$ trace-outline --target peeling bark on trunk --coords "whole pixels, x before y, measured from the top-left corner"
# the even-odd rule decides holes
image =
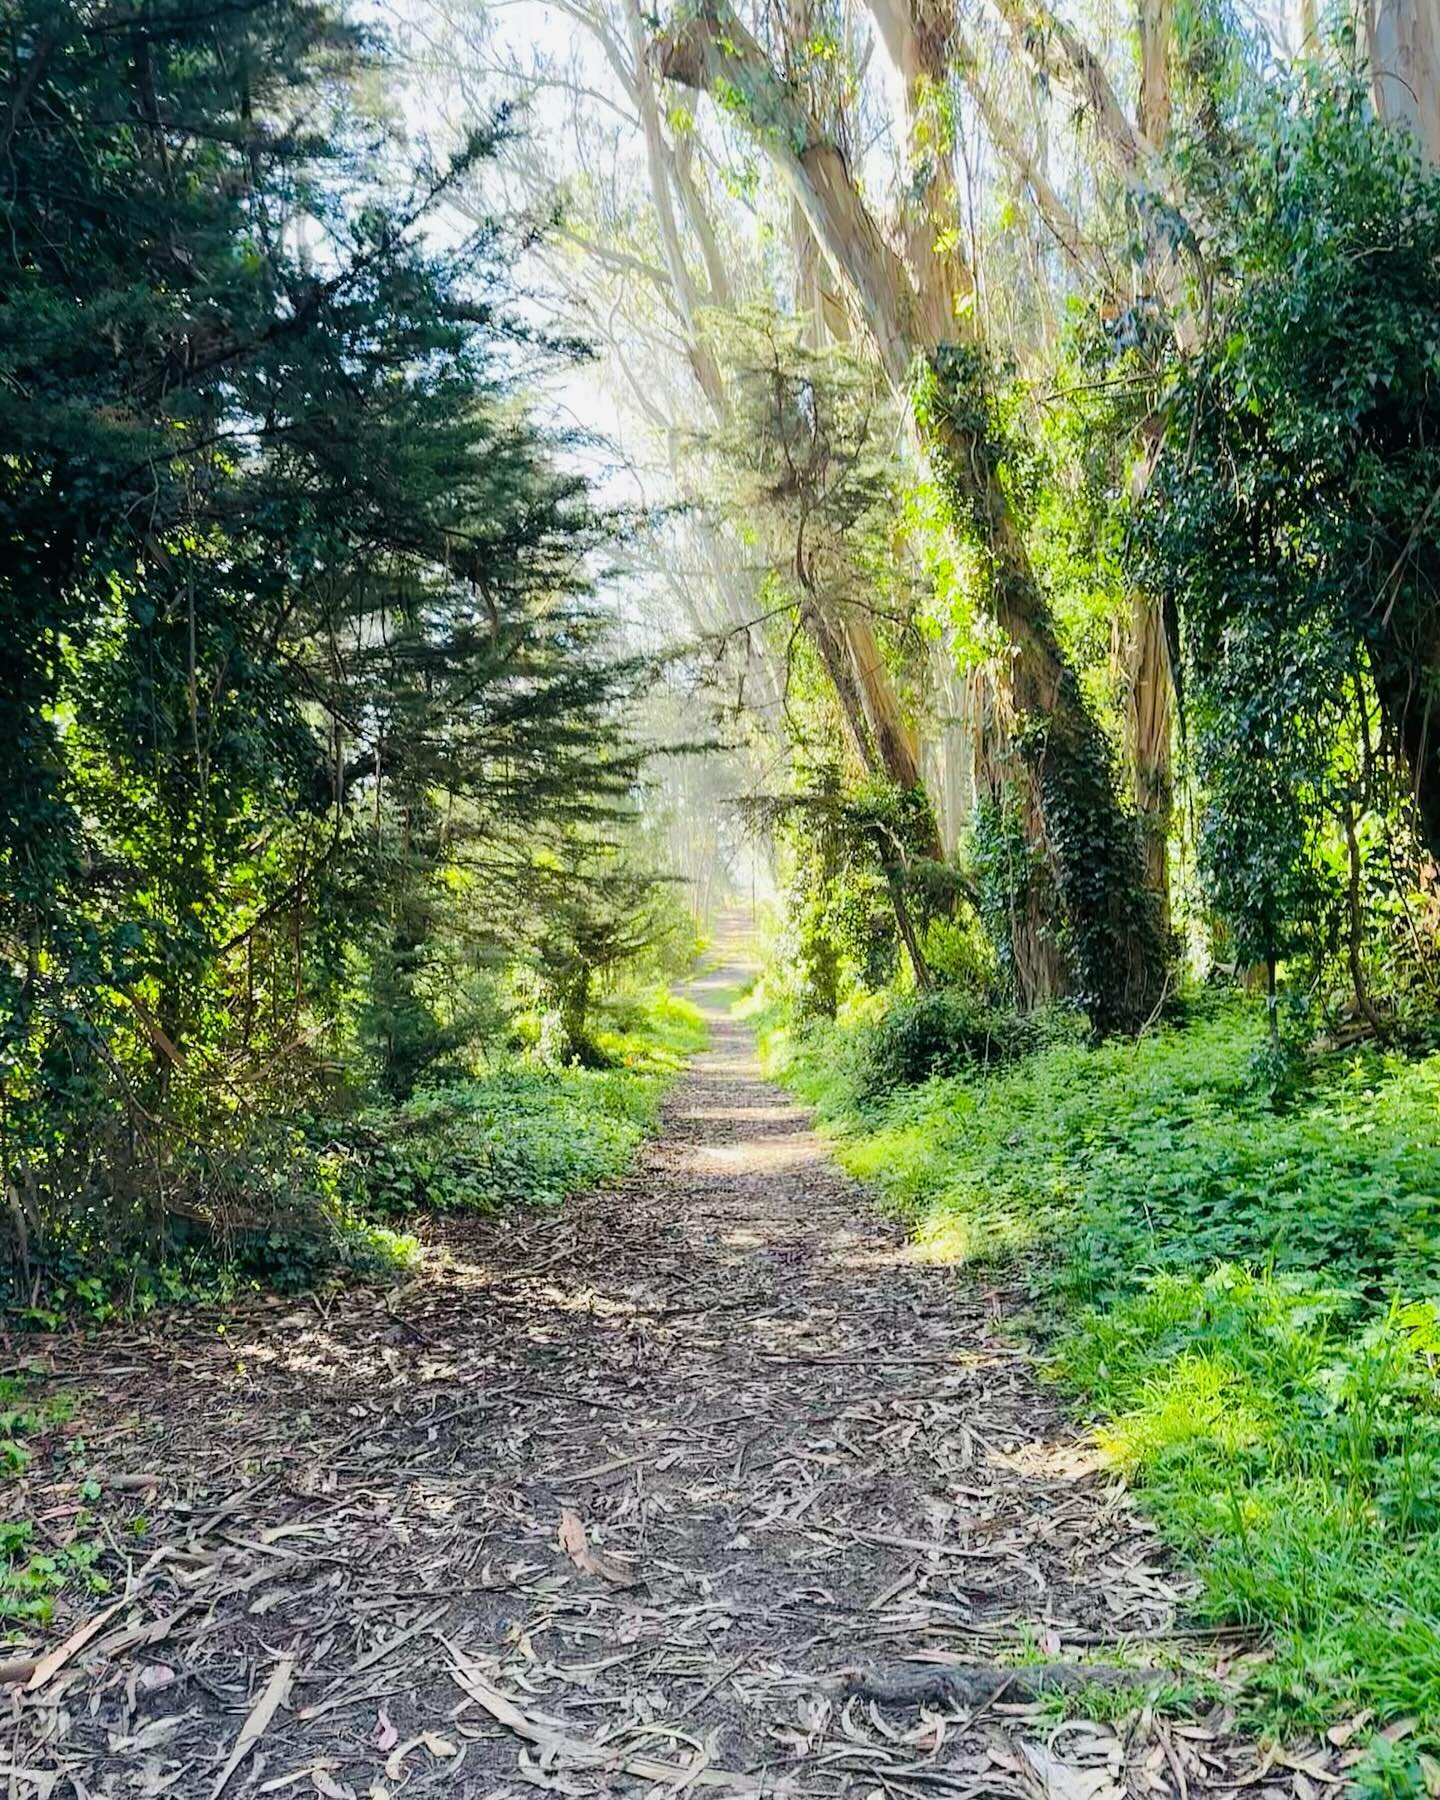
[[[941,125],[937,101],[948,83],[956,23],[953,10],[922,0],[869,0],[870,9],[891,61],[902,81],[904,130],[910,190],[900,221],[906,261],[915,295],[914,328],[922,343],[937,344],[954,336],[959,305],[974,295],[973,277],[964,259],[940,248],[942,234],[956,215],[956,177],[952,150]],[[927,105],[934,116],[926,120]]]
[[[869,617],[854,606],[845,608],[840,622],[864,711],[883,768],[898,787],[908,790],[921,784],[918,747],[913,733],[905,720]],[[938,843],[933,848],[938,858]]]
[[[1410,128],[1428,162],[1440,162],[1440,0],[1367,0],[1365,19],[1368,56],[1375,107],[1381,117]]]
[[[1102,1029],[1136,1023],[1148,1014],[1160,990],[1163,960],[1151,909],[1141,890],[1135,833],[1112,788],[1102,737],[1055,639],[1046,604],[983,432],[967,441],[943,406],[921,428],[927,451],[943,458],[946,478],[957,496],[956,511],[974,518],[992,557],[991,603],[997,622],[1014,649],[1001,668],[1018,724],[1019,761],[1027,770],[1073,962],[1095,1022]],[[741,96],[756,140],[769,155],[871,333],[881,365],[897,394],[908,400],[912,367],[944,346],[923,333],[927,315],[901,258],[889,247],[862,199],[838,148],[820,134],[798,96],[778,75],[726,0],[704,0],[658,48],[662,73],[687,86]],[[975,335],[973,313],[956,323],[956,334]]]
[[[1138,590],[1132,597],[1127,688],[1126,747],[1133,776],[1136,806],[1140,825],[1146,887],[1156,899],[1161,929],[1168,933],[1170,921],[1169,888],[1169,836],[1173,804],[1172,750],[1173,676],[1162,605],[1154,594]]]
[[[872,337],[881,366],[896,389],[904,389],[915,345],[915,297],[905,266],[888,244],[861,201],[841,150],[818,132],[800,100],[774,70],[764,52],[725,0],[704,0],[699,10],[658,45],[659,68],[666,77],[700,92],[719,88],[743,96],[751,128],[807,221],[818,245],[849,297],[857,321]]]

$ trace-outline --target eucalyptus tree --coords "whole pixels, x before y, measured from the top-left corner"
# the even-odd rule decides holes
[[[703,0],[677,14],[656,46],[661,70],[680,85],[718,95],[744,122],[809,225],[889,383],[907,401],[920,368],[915,414],[952,532],[978,543],[987,605],[1007,644],[1007,655],[996,663],[996,681],[1006,713],[1004,766],[994,780],[1019,792],[1023,830],[1040,853],[1059,917],[1059,940],[1077,991],[1101,1027],[1142,1019],[1154,1005],[1163,980],[1165,947],[1152,899],[1145,893],[1138,838],[1117,793],[1109,751],[1059,642],[1006,485],[989,389],[991,360],[975,306],[939,303],[930,270],[917,281],[869,205],[841,148],[813,116],[795,82],[787,80],[726,0]],[[948,291],[972,297],[975,277],[957,243],[947,245]],[[1037,953],[1029,976],[1043,992],[1058,975]],[[1045,940],[1043,893],[1028,938]]]

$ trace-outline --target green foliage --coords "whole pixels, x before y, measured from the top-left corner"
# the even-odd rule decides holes
[[[611,1055],[597,1036],[595,1014],[604,985],[624,971],[632,981],[647,971],[672,978],[687,968],[696,950],[694,925],[674,883],[655,871],[637,841],[626,846],[573,839],[558,854],[536,869],[526,958],[543,1022],[538,1045],[543,1061],[560,1068],[576,1062],[596,1069],[610,1066]]]
[[[539,1070],[517,1065],[488,1076],[418,1093],[399,1107],[372,1110],[345,1130],[343,1142],[348,1164],[344,1175],[357,1207],[372,1217],[389,1218],[424,1211],[490,1211],[513,1205],[553,1205],[572,1193],[620,1174],[657,1119],[660,1085],[655,1077],[625,1070]]]
[[[110,1585],[96,1568],[104,1546],[93,1533],[95,1519],[84,1506],[72,1516],[64,1542],[40,1545],[35,1522],[22,1517],[10,1517],[0,1524],[0,1624],[47,1623],[53,1615],[55,1598],[70,1584],[91,1594],[104,1594]],[[0,1480],[14,1480],[23,1474],[36,1454],[45,1447],[48,1435],[72,1416],[73,1404],[68,1395],[51,1394],[39,1399],[25,1380],[14,1377],[0,1378]],[[99,1490],[89,1479],[80,1485],[85,1499],[96,1498]]]
[[[158,1270],[207,1233],[225,1250],[264,1239],[294,1273],[355,1235],[331,1214],[331,1176],[293,1151],[296,1122],[371,1079],[399,1096],[496,1026],[482,972],[522,946],[511,925],[543,854],[631,806],[638,761],[619,710],[643,671],[613,658],[585,590],[586,555],[603,534],[578,481],[560,473],[512,387],[520,325],[505,315],[510,244],[494,222],[459,240],[428,223],[463,188],[471,215],[504,121],[477,131],[442,165],[411,142],[400,159],[358,100],[386,47],[316,0],[198,9],[181,0],[109,0],[85,9],[2,0],[7,167],[0,203],[9,272],[0,301],[0,532],[8,546],[0,586],[0,1173],[25,1223],[12,1248],[17,1266],[137,1256]]]
[[[1205,1616],[1267,1629],[1273,1653],[1247,1670],[1249,1700],[1279,1723],[1314,1728],[1372,1707],[1378,1724],[1404,1714],[1419,1718],[1416,1748],[1440,1746],[1440,1400],[1434,1374],[1440,1341],[1440,1147],[1433,1127],[1440,1101],[1440,1055],[1412,1059],[1376,1049],[1315,1059],[1277,1089],[1268,1067],[1268,1032],[1259,1008],[1197,1001],[1190,1020],[1127,1043],[1057,1042],[1021,1059],[874,1096],[864,1088],[863,1038],[835,1024],[769,1038],[768,1058],[840,1135],[842,1158],[914,1223],[926,1254],[1023,1268],[1038,1302],[1057,1374],[1099,1411],[1102,1439],[1142,1488],[1165,1529],[1203,1576]]]
[[[679,1060],[704,1046],[705,1028],[695,1007],[663,994],[639,995],[601,1009],[597,1045],[608,1067],[540,1067],[514,1059],[485,1074],[416,1093],[400,1105],[368,1109],[328,1141],[340,1164],[339,1182],[354,1212],[367,1218],[394,1218],[422,1211],[490,1211],[513,1205],[554,1205],[570,1194],[613,1178],[627,1167],[641,1141],[656,1129],[664,1086]]]
[[[1175,598],[1183,631],[1186,722],[1205,805],[1200,820],[1200,866],[1241,961],[1262,961],[1305,950],[1318,960],[1334,950],[1351,875],[1343,844],[1351,816],[1378,813],[1392,842],[1408,818],[1433,856],[1440,843],[1440,761],[1427,722],[1435,696],[1440,517],[1424,500],[1440,486],[1436,375],[1440,341],[1440,178],[1406,137],[1376,121],[1363,90],[1343,76],[1314,75],[1301,85],[1246,92],[1180,153],[1180,169],[1197,216],[1204,216],[1218,306],[1202,351],[1179,368],[1170,402],[1169,446],[1141,519],[1147,578]],[[1355,880],[1394,889],[1395,873],[1372,862]]]
[[[785,947],[779,959],[788,973],[787,999],[799,1016],[834,1016],[848,981],[876,991],[896,976],[903,948],[913,977],[928,984],[931,974],[924,947],[929,928],[951,918],[967,889],[957,870],[932,854],[937,828],[923,788],[904,790],[881,778],[850,779],[837,761],[796,769],[793,792],[749,800],[745,812],[771,831],[788,873],[784,920]]]
[[[416,1246],[357,1211],[345,1184],[343,1159],[308,1134],[303,1123],[234,1115],[204,1143],[185,1147],[167,1170],[173,1185],[122,1210],[112,1195],[69,1207],[48,1221],[42,1253],[30,1267],[18,1260],[3,1271],[9,1301],[24,1322],[53,1330],[70,1311],[99,1322],[177,1304],[224,1303],[262,1286],[296,1290],[311,1287],[346,1273],[362,1277],[388,1275],[411,1261]]]
[[[1032,1052],[1056,1035],[1061,1014],[1054,1021],[1041,1013],[1020,1014],[1012,1008],[990,1005],[956,988],[942,988],[893,1000],[877,1021],[864,1028],[855,1049],[857,1101],[865,1104],[895,1088],[921,1084],[934,1076],[955,1074],[972,1067],[1004,1062]],[[1073,1014],[1067,1016],[1072,1033],[1078,1022]]]
[[[1036,573],[1049,599],[1057,636],[1071,663],[1091,711],[1110,744],[1122,747],[1126,736],[1124,662],[1116,649],[1131,629],[1133,578],[1127,554],[1128,511],[1121,499],[1129,491],[1135,460],[1143,450],[1146,417],[1163,380],[1168,345],[1152,306],[1140,303],[1116,315],[1113,307],[1072,302],[1072,315],[1060,339],[1055,366],[1045,370],[1046,392],[1037,393],[1035,382],[1017,388],[1012,435],[1022,433],[1029,441],[1029,471],[1024,498],[1027,543]]]

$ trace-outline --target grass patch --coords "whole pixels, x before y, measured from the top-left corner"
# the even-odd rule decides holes
[[[1249,1675],[1248,1696],[1262,1718],[1285,1729],[1320,1729],[1369,1710],[1375,1725],[1414,1720],[1398,1747],[1378,1739],[1358,1775],[1375,1793],[1423,1794],[1425,1759],[1440,1752],[1440,1054],[1415,1059],[1376,1050],[1323,1060],[1277,1097],[1262,1016],[1232,1002],[1130,1043],[1056,1042],[1015,1060],[877,1094],[867,1080],[865,1032],[831,1024],[796,1037],[772,1028],[765,1042],[768,1067],[812,1103],[840,1143],[841,1159],[912,1223],[931,1255],[1023,1270],[1056,1376],[1091,1405],[1102,1443],[1143,1492],[1163,1531],[1201,1574],[1205,1617],[1264,1628],[1271,1652]]]

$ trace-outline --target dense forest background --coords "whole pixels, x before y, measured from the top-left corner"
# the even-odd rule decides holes
[[[672,18],[582,5],[558,9],[574,31],[453,16],[411,36],[408,50],[455,107],[489,79],[527,96],[538,131],[505,160],[512,193],[551,225],[539,250],[556,318],[598,345],[606,415],[636,493],[669,509],[637,563],[652,613],[670,609],[711,669],[715,699],[747,764],[733,781],[774,855],[792,1000],[824,1016],[858,988],[964,989],[1028,1013],[1062,1001],[1102,1033],[1156,1018],[1189,974],[1235,979],[1284,999],[1294,1031],[1383,1034],[1429,1013],[1429,892],[1437,847],[1429,703],[1434,635],[1429,404],[1434,334],[1434,21],[1423,7],[1273,15],[1162,4],[1067,15],[1043,7],[684,8]]]

